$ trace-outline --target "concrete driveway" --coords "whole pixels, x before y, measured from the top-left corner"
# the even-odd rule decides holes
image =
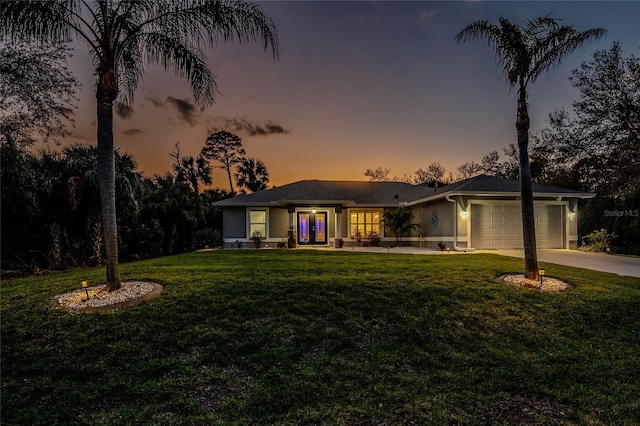
[[[614,255],[610,255],[602,253],[593,253],[574,250],[550,249],[540,249],[538,252],[538,260],[544,262],[587,269],[617,274],[623,276],[640,277],[640,258]],[[517,250],[479,250],[475,252],[481,252],[492,253],[507,256],[523,258],[524,254],[523,250]]]
[[[640,257],[632,257],[585,252],[575,250],[553,249],[539,249],[538,254],[538,260],[544,262],[617,274],[623,276],[640,277]],[[413,247],[386,248],[382,247],[347,247],[343,249],[337,249],[326,247],[308,246],[310,247],[299,246],[298,249],[314,249],[348,251],[369,252],[405,254],[438,255],[470,255],[474,253],[487,253],[520,258],[524,257],[523,249],[493,250],[476,250],[472,252],[445,252],[432,249]]]

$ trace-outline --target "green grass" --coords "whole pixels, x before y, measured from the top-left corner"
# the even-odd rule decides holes
[[[77,314],[51,309],[52,296],[79,287],[81,281],[101,282],[103,269],[82,270],[1,282],[2,425],[260,424],[343,425],[398,424],[498,424],[529,425],[562,424],[639,424],[640,408],[640,279],[546,264],[547,273],[577,286],[572,292],[554,294],[507,286],[494,280],[498,274],[521,271],[523,260],[487,254],[428,256],[355,253],[347,251],[227,250],[175,256],[121,265],[123,278],[154,280],[166,288],[155,300],[114,312]]]

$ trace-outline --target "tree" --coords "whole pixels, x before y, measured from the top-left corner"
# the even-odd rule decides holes
[[[25,258],[39,248],[39,244],[44,238],[35,239],[33,232],[34,228],[41,226],[41,210],[37,192],[42,188],[39,181],[43,174],[36,169],[34,156],[25,149],[12,144],[3,142],[0,146],[0,182],[1,230],[0,234],[2,251],[1,259],[3,271],[6,275],[6,269],[31,268],[30,262]]]
[[[573,70],[570,82],[579,90],[579,99],[573,102],[571,112],[561,109],[549,114],[548,127],[534,135],[534,148],[545,161],[544,178],[549,184],[562,185],[597,194],[596,198],[589,200],[581,210],[580,225],[588,230],[606,229],[620,236],[616,244],[619,251],[638,253],[640,246],[640,218],[633,214],[640,202],[640,160],[637,153],[640,142],[640,58],[634,56],[624,57],[620,43],[615,41],[610,49],[595,52],[591,60],[583,62],[579,69]],[[621,214],[603,214],[607,211],[628,212]]]
[[[231,171],[232,166],[242,161],[246,152],[242,146],[242,142],[241,138],[234,134],[225,131],[221,131],[212,134],[207,138],[204,146],[201,151],[200,155],[204,158],[222,163],[222,168],[226,169],[229,181],[231,193],[235,193],[233,186]]]
[[[383,182],[390,181],[389,177],[390,169],[388,168],[379,167],[374,170],[368,168],[365,172],[364,175],[368,177],[370,182]]]
[[[41,139],[43,142],[54,141],[69,134],[64,124],[73,124],[73,104],[76,100],[75,93],[79,83],[67,68],[66,61],[70,49],[62,43],[32,44],[21,42],[10,43],[0,42],[0,142],[26,147]]]
[[[79,226],[75,227],[78,231],[77,236],[89,236],[90,242],[90,250],[93,262],[100,266],[103,262],[102,248],[103,236],[100,226],[101,216],[99,197],[99,182],[97,170],[97,152],[94,146],[79,144],[75,144],[64,148],[66,182],[69,194],[70,212]]]
[[[235,172],[235,177],[238,187],[244,187],[249,191],[254,192],[266,189],[269,181],[269,176],[266,167],[262,161],[251,158],[245,158],[238,164],[236,174]]]
[[[127,0],[98,0],[90,5],[86,2],[65,0],[37,1],[18,0],[0,2],[0,31],[6,36],[36,40],[64,41],[72,35],[88,44],[94,61],[96,81],[98,165],[102,214],[102,223],[105,240],[107,291],[117,290],[120,286],[118,263],[118,239],[116,213],[113,125],[113,104],[120,94],[124,104],[132,104],[135,90],[143,75],[146,65],[161,65],[189,81],[196,103],[205,106],[213,104],[216,87],[216,81],[204,60],[200,48],[205,46],[212,47],[221,42],[236,40],[243,42],[262,41],[265,50],[270,49],[273,58],[279,57],[279,45],[275,27],[258,6],[240,1],[184,0],[141,1]]]
[[[414,223],[410,223],[412,215],[410,208],[403,206],[393,209],[386,209],[383,214],[383,222],[384,228],[388,230],[394,234],[396,241],[396,245],[400,247],[402,240],[402,235],[409,231],[417,229],[419,225]]]
[[[503,152],[508,159],[501,161],[499,153],[495,150],[483,156],[480,167],[481,171],[486,175],[510,179],[518,179],[519,175],[519,164],[518,149],[515,144],[509,144],[507,147],[503,148]]]
[[[433,162],[428,165],[426,169],[419,169],[414,172],[415,174],[414,183],[418,185],[423,185],[428,186],[434,188],[441,186],[445,183],[445,177],[446,171],[445,167],[438,162]]]
[[[161,176],[157,175],[152,179],[153,184],[147,207],[158,220],[163,232],[163,253],[168,254],[173,254],[184,251],[185,245],[190,246],[192,235],[196,228],[198,219],[199,205],[198,197],[191,191],[187,183],[176,180],[175,176],[169,172]]]
[[[195,194],[199,194],[199,182],[201,182],[205,185],[212,185],[212,179],[211,175],[212,169],[208,161],[200,154],[195,160],[193,156],[186,157],[182,157],[179,148],[179,141],[176,145],[176,151],[170,154],[174,160],[173,169],[176,175],[176,180],[179,181],[188,183]]]
[[[588,40],[597,39],[606,33],[603,28],[595,28],[580,32],[569,26],[559,24],[557,19],[546,16],[527,21],[524,26],[519,26],[502,17],[498,17],[499,24],[491,24],[485,20],[476,21],[464,28],[456,37],[456,42],[465,42],[469,40],[486,40],[495,51],[497,59],[510,88],[517,87],[517,104],[516,127],[520,174],[521,206],[522,213],[525,266],[525,278],[539,280],[536,245],[531,169],[529,159],[529,130],[530,122],[527,101],[528,94],[527,89],[529,83],[533,84],[536,80],[551,68],[560,64],[564,58]]]
[[[483,169],[481,168],[483,167],[473,161],[472,161],[463,164],[457,167],[456,172],[457,170],[457,180],[463,180],[475,176],[481,173]]]

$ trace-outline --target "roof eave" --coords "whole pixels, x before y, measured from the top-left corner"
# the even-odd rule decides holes
[[[312,204],[323,205],[337,205],[348,206],[357,203],[353,200],[288,200],[278,200],[270,202],[269,204],[275,204],[283,206],[290,205],[308,205]]]
[[[501,192],[479,191],[448,191],[442,193],[420,199],[415,201],[407,202],[405,206],[411,206],[424,203],[435,200],[452,196],[463,196],[486,197],[501,197],[505,198],[512,197],[521,197],[521,192]],[[594,198],[597,194],[583,193],[559,193],[533,192],[533,198],[578,198],[585,199]]]

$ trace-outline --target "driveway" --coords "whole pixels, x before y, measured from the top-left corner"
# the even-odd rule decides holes
[[[585,252],[574,250],[550,249],[540,249],[538,252],[538,260],[544,262],[593,270],[604,272],[608,272],[624,276],[640,277],[640,257],[632,257]],[[522,258],[524,257],[523,250],[517,250],[480,250],[475,252],[481,252],[492,253],[507,256]]]
[[[538,249],[538,260],[544,262],[617,274],[623,276],[640,277],[640,257],[632,257],[585,252],[574,250],[552,249]],[[408,246],[395,248],[371,247],[346,247],[342,249],[337,249],[326,247],[321,248],[316,246],[303,247],[298,248],[347,251],[370,252],[406,254],[446,255],[450,254],[463,255],[470,255],[474,253],[487,253],[520,258],[524,257],[523,249],[493,250],[476,250],[472,252],[446,252],[435,250]]]

